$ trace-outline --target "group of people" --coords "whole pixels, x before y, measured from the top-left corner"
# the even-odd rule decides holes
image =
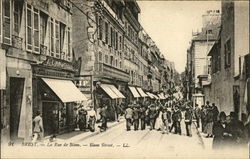
[[[197,127],[199,127],[200,120],[201,121],[201,125],[202,131],[203,133],[207,134],[207,138],[213,137],[213,149],[220,149],[234,147],[238,147],[246,145],[249,141],[250,135],[250,117],[249,115],[248,119],[243,122],[238,119],[238,115],[234,112],[230,112],[229,116],[223,111],[219,112],[217,107],[213,102],[211,106],[208,100],[205,106],[201,106],[201,110],[197,104],[194,110],[195,119],[196,117]]]
[[[184,116],[183,118],[182,112],[180,108],[180,103],[175,103],[172,107],[168,106],[168,104],[163,105],[160,101],[156,101],[154,102],[148,102],[142,103],[138,102],[133,104],[131,103],[128,105],[125,111],[126,127],[127,131],[131,131],[131,126],[134,126],[134,131],[140,130],[139,129],[139,123],[141,126],[141,130],[145,130],[146,126],[150,126],[150,130],[156,129],[154,130],[162,131],[163,134],[167,134],[173,130],[174,128],[174,133],[182,135],[181,130],[181,121],[184,117],[186,127],[187,136],[192,136],[191,129],[192,119],[193,117],[191,107],[189,104],[185,109]]]

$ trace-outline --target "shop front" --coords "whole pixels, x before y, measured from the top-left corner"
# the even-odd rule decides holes
[[[33,118],[38,110],[42,113],[44,132],[44,136],[48,136],[52,134],[60,134],[74,130],[75,126],[75,121],[76,113],[74,110],[76,106],[87,99],[73,83],[75,70],[70,63],[51,58],[47,58],[47,59],[44,63],[36,65],[32,65],[33,79],[32,78],[33,96]]]
[[[121,92],[114,84],[98,83],[97,82],[96,87],[95,95],[97,102],[98,100],[98,108],[100,108],[104,106],[105,105],[107,106],[108,118],[108,119],[112,121],[116,120],[116,113],[117,105],[121,103],[121,100],[127,98]],[[98,111],[97,114],[99,113]]]
[[[129,91],[127,101],[128,104],[132,102],[133,103],[137,101],[138,101],[141,96],[137,90],[136,87],[132,86],[128,86],[128,93]]]

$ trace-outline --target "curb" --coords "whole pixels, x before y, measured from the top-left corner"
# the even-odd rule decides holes
[[[95,131],[97,132],[94,132],[82,138],[78,139],[77,139],[74,141],[70,140],[72,141],[69,140],[71,139],[66,140],[68,141],[73,142],[82,141],[94,136],[103,133],[99,131]],[[109,130],[114,127],[125,122],[125,120],[123,120],[121,121],[116,123],[110,126],[109,126],[108,130]]]
[[[199,131],[195,122],[193,120],[193,123],[195,126],[197,132],[196,132],[198,136],[201,143],[203,149],[205,149],[205,145],[202,137]]]

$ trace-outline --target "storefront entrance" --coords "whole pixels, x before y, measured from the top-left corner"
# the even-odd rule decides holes
[[[42,108],[44,131],[44,136],[48,136],[52,134],[57,134],[58,132],[58,115],[59,103],[57,102],[51,102],[45,101],[47,102],[42,102]]]
[[[20,118],[21,107],[22,103],[23,96],[24,84],[25,79],[23,78],[12,78],[11,76],[10,81],[10,139],[12,140],[16,140],[18,137],[18,130]]]

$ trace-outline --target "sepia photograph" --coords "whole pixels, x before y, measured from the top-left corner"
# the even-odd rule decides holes
[[[250,0],[244,0],[59,0],[0,0],[0,79],[1,137],[0,158],[7,159],[190,159],[250,159],[250,18]]]

